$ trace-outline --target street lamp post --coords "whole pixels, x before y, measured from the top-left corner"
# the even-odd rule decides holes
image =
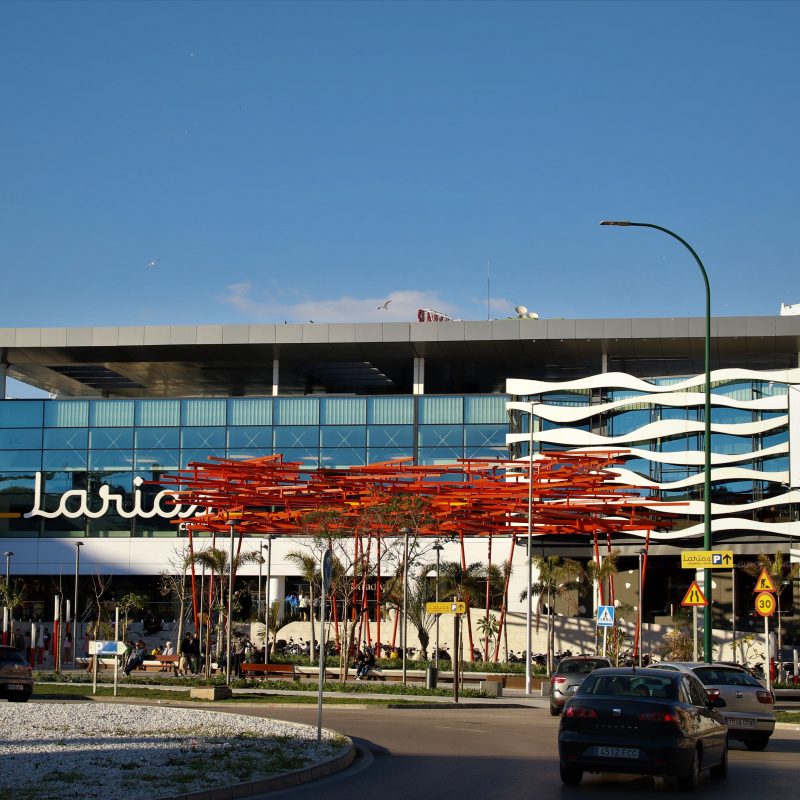
[[[235,522],[232,520],[229,521],[230,534],[229,553],[229,576],[228,587],[227,610],[226,643],[226,684],[229,685],[231,681],[232,627],[232,605],[233,583],[234,549],[234,536]]]
[[[79,617],[78,608],[78,592],[79,576],[80,554],[80,549],[84,543],[79,541],[76,545],[75,576],[73,614],[72,625],[73,647],[73,652],[77,654],[78,640],[78,621]]]
[[[707,552],[712,548],[711,525],[711,399],[710,361],[711,299],[710,284],[704,265],[695,251],[684,239],[672,231],[656,224],[625,221],[613,221],[607,220],[600,223],[602,225],[651,228],[662,232],[678,241],[688,250],[695,260],[701,272],[705,288],[705,327],[704,360],[705,374],[704,401],[704,548]],[[703,572],[704,592],[708,603],[704,608],[704,659],[706,663],[711,663],[712,635],[712,599],[711,570],[707,568]]]
[[[9,607],[6,612],[8,615],[8,629],[3,631],[3,644],[10,644],[13,640],[13,617],[11,614],[12,609]],[[4,555],[6,559],[6,569],[5,582],[6,590],[10,590],[10,563],[11,557],[15,554],[11,551],[6,551]]]
[[[267,535],[266,544],[262,543],[261,548],[267,550],[267,570],[265,600],[266,605],[265,618],[265,644],[264,663],[269,664],[269,626],[270,608],[271,600],[270,596],[271,584],[271,544],[274,537],[271,535]]]
[[[533,423],[534,405],[531,401],[529,412],[529,447],[527,517],[527,591],[526,614],[526,651],[525,696],[531,696],[532,690],[532,663],[531,659],[532,647],[532,589],[533,577],[532,554],[532,511],[533,489]]]
[[[642,627],[643,605],[643,590],[644,586],[643,575],[643,559],[647,551],[641,548],[638,552],[639,567],[638,568],[638,603],[637,626],[637,635],[636,639],[637,645],[637,650],[638,666],[642,668]]]
[[[440,597],[440,554],[443,549],[442,545],[438,543],[433,548],[436,552],[436,572],[435,599],[438,604]],[[439,661],[439,649],[440,645],[439,634],[439,620],[440,616],[437,612],[435,624],[435,653],[434,664],[438,675]]]
[[[6,582],[6,586],[8,589],[10,577],[10,565],[11,557],[15,554],[11,551],[5,551],[4,555],[6,559],[6,576],[5,574]]]
[[[407,595],[408,571],[409,534],[411,533],[409,528],[405,527],[400,530],[404,537],[403,587],[402,604],[402,625],[401,629],[402,649],[402,682],[405,687],[407,680]]]

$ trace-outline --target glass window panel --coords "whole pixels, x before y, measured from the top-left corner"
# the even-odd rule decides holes
[[[89,401],[77,400],[66,401],[50,400],[45,403],[45,427],[84,427],[88,426]]]
[[[87,486],[87,477],[85,472],[53,471],[55,472],[48,472],[44,477],[44,486],[46,494],[51,495],[59,496],[68,491],[77,490],[85,490]],[[52,508],[48,507],[48,510],[55,510],[58,504],[57,502]]]
[[[460,447],[463,443],[464,430],[462,425],[421,425],[419,428],[419,442],[420,446],[429,447],[434,447],[455,446]]]
[[[651,477],[651,462],[646,459],[638,458],[630,458],[625,461],[623,467],[647,478]]]
[[[0,470],[38,471],[41,467],[41,451],[37,450],[20,450],[18,451],[10,450],[8,451],[0,451]]]
[[[409,425],[414,423],[414,397],[377,397],[368,399],[368,424],[390,425],[394,424]]]
[[[47,471],[56,470],[66,470],[73,471],[78,470],[85,471],[87,467],[87,455],[85,451],[67,450],[44,450],[42,457],[42,469]]]
[[[95,400],[90,403],[90,425],[97,427],[109,427],[134,426],[134,400]]]
[[[789,456],[778,456],[776,457],[771,457],[763,460],[759,468],[764,471],[772,472],[789,471]]]
[[[182,449],[180,457],[180,468],[183,468],[191,462],[208,462],[211,456],[223,456],[224,452],[224,447],[218,450],[198,449]]]
[[[88,430],[84,428],[82,429],[45,429],[43,438],[44,448],[49,449],[64,449],[85,450],[88,445]]]
[[[181,444],[182,448],[195,448],[218,449],[220,456],[225,447],[225,433],[226,429],[222,427],[197,427],[193,428],[185,428],[181,430]]]
[[[228,424],[232,426],[268,426],[272,425],[273,407],[273,398],[238,398],[228,400]]]
[[[180,455],[178,449],[137,449],[134,455],[134,467],[137,472],[159,469],[176,470],[180,468]]]
[[[423,465],[428,465],[448,463],[452,463],[463,456],[463,448],[457,447],[427,447],[419,449],[419,463]]]
[[[24,428],[10,429],[0,429],[0,449],[41,449],[42,445],[42,430],[34,428]]]
[[[41,427],[43,420],[43,400],[7,400],[0,403],[0,427]]]
[[[372,447],[413,448],[413,427],[409,425],[370,425],[367,429],[368,444]]]
[[[319,425],[319,398],[303,397],[305,398],[281,398],[276,401],[275,416],[274,423],[286,426]]]
[[[463,420],[463,398],[459,396],[451,397],[430,396],[419,398],[419,424],[461,424]]]
[[[327,468],[346,468],[352,466],[361,466],[365,464],[365,450],[363,447],[359,448],[341,447],[333,447],[331,448],[322,448],[320,455],[320,466]]]
[[[141,400],[135,401],[135,425],[144,427],[167,426],[177,427],[180,423],[180,401],[175,399],[156,399],[152,400]]]
[[[317,447],[319,443],[319,428],[315,426],[285,426],[285,427],[274,427],[274,445],[276,452],[284,452],[285,448],[302,447]]]
[[[89,453],[89,461],[88,468],[93,471],[106,470],[117,471],[122,470],[131,469],[133,465],[133,457],[131,449],[123,450],[106,449],[102,450],[91,450]]]
[[[484,424],[502,424],[507,426],[508,418],[506,408],[506,404],[510,398],[506,395],[479,396],[468,396],[464,398],[464,419],[465,423]]]
[[[711,412],[711,417],[712,423],[731,424],[752,423],[754,418],[752,410],[722,407],[712,407]]]
[[[265,448],[271,451],[272,443],[273,431],[271,427],[258,427],[244,426],[242,427],[229,428],[227,432],[227,442],[228,448]]]
[[[133,428],[104,428],[102,429],[93,429],[89,431],[89,447],[96,449],[129,449],[133,447]]]
[[[784,430],[770,435],[765,435],[761,437],[760,448],[766,448],[781,444],[788,442],[788,432],[785,428]]]
[[[714,433],[712,436],[712,448],[713,452],[725,454],[745,454],[753,451],[754,446],[752,437],[744,437]]]
[[[476,446],[495,447],[500,446],[505,450],[506,444],[506,435],[508,431],[508,425],[469,425],[465,427],[465,441],[467,445]]]
[[[367,407],[366,398],[359,397],[351,398],[321,398],[320,403],[321,423],[328,425],[366,425]]]
[[[384,462],[401,458],[409,458],[413,457],[413,451],[411,447],[406,448],[378,447],[371,447],[368,449],[367,462],[371,464]]]
[[[611,415],[608,419],[608,436],[620,436],[628,434],[652,422],[649,408],[641,410],[629,411]]]
[[[366,428],[363,426],[341,426],[320,427],[322,446],[329,447],[364,447],[366,444]]]
[[[659,450],[662,452],[683,452],[700,450],[699,437],[695,435],[687,437],[683,436],[670,438],[661,440]]]
[[[279,451],[276,448],[276,452],[281,452],[284,457],[284,462],[295,462],[300,463],[306,468],[314,469],[318,466],[319,454],[318,448],[285,448]]]
[[[684,408],[661,407],[654,410],[661,420],[675,420],[684,421],[688,419],[691,420],[696,420],[696,414],[692,414],[692,410]]]
[[[34,506],[34,479],[32,473],[0,473],[0,514],[6,515],[11,514],[23,515],[31,511]],[[0,537],[9,536],[21,536],[25,537],[38,535],[40,524],[40,518],[28,518],[20,517],[0,517]]]
[[[228,458],[241,460],[257,458],[272,455],[272,448],[271,447],[253,448],[246,448],[242,447],[234,448],[228,448],[227,453]]]
[[[500,445],[487,447],[471,446],[465,446],[465,457],[470,458],[509,458],[509,453],[508,448],[504,445]]]
[[[712,484],[712,502],[728,505],[742,504],[752,502],[753,498],[753,481],[730,481],[728,482]]]
[[[155,427],[139,429],[135,430],[135,445],[137,449],[178,448],[180,445],[179,428]]]
[[[190,399],[181,401],[181,424],[188,426],[225,426],[226,401],[222,399]]]

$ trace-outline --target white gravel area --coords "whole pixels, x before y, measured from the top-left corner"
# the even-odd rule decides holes
[[[149,705],[141,706],[111,703],[42,703],[31,701],[25,704],[0,703],[0,800],[60,800],[67,797],[79,797],[83,800],[122,800],[167,797],[245,781],[257,780],[330,759],[343,750],[346,741],[333,732],[323,730],[321,743],[316,741],[316,727],[230,713]]]

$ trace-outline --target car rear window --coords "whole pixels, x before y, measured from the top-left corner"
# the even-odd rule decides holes
[[[717,667],[709,666],[711,667],[699,667],[692,669],[695,673],[705,685],[718,685],[751,686],[762,687],[758,680],[743,670],[731,668]]]
[[[603,659],[582,659],[578,660],[562,661],[557,668],[557,674],[585,674],[587,675],[597,669],[611,666],[609,661]]]
[[[27,663],[21,653],[16,648],[8,647],[0,647],[0,664],[25,664]]]
[[[611,696],[648,697],[671,699],[675,699],[675,687],[672,679],[667,677],[645,676],[637,674],[630,675],[593,675],[588,677],[580,687],[579,694]]]

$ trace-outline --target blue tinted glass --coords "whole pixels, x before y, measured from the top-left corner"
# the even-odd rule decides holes
[[[41,451],[37,450],[12,450],[8,451],[0,451],[0,470],[23,471],[29,471],[34,472],[41,469],[42,460]]]
[[[688,416],[688,412],[686,408],[676,408],[662,407],[656,410],[656,414],[659,416],[661,420],[679,420],[696,419],[696,416]]]
[[[190,399],[181,401],[181,424],[188,426],[225,426],[226,401],[222,399]]]
[[[66,449],[85,450],[88,445],[88,431],[85,429],[45,429],[43,442],[45,448],[52,449]]]
[[[463,456],[463,448],[449,447],[428,447],[419,449],[419,464],[431,464],[452,463]]]
[[[117,471],[131,469],[133,465],[133,457],[131,449],[123,450],[106,449],[102,450],[91,450],[89,453],[89,459],[88,468],[93,471]]]
[[[45,402],[45,427],[84,427],[88,426],[89,406],[89,401],[71,400],[50,400]]]
[[[389,396],[385,397],[368,398],[368,424],[373,425],[409,425],[414,423],[414,397],[403,397]]]
[[[429,447],[442,447],[446,446],[459,447],[463,444],[464,428],[460,425],[419,425],[419,442],[420,446]]]
[[[507,426],[507,417],[506,404],[511,398],[506,395],[493,395],[491,396],[468,396],[464,398],[464,422],[469,423],[492,423]]]
[[[312,447],[317,448],[319,441],[319,428],[316,426],[279,426],[274,428],[274,446],[276,451],[284,451],[285,448]]]
[[[366,444],[366,428],[363,426],[342,426],[323,426],[321,429],[321,442],[324,447],[364,447]]]
[[[224,448],[217,450],[195,449],[182,449],[180,455],[180,463],[182,469],[191,462],[208,463],[211,456],[224,457]]]
[[[228,441],[227,442],[228,448],[264,448],[271,449],[272,445],[272,427],[243,426],[239,427],[229,428],[227,434]]]
[[[630,411],[615,414],[608,419],[608,436],[621,436],[632,432],[650,423],[651,421],[651,414],[649,409],[642,409],[638,410]]]
[[[135,400],[135,426],[173,426],[177,427],[180,423],[180,401],[175,399],[157,399],[153,400]]]
[[[465,446],[465,457],[469,458],[480,459],[486,458],[489,459],[495,459],[500,458],[507,459],[509,456],[508,447],[504,446],[482,447]]]
[[[134,422],[134,400],[95,400],[90,402],[90,425],[98,427],[111,427],[132,426]]]
[[[284,457],[284,462],[294,462],[299,463],[306,467],[315,469],[318,466],[319,454],[318,448],[286,448],[279,450],[276,447],[276,453],[281,452]]]
[[[273,422],[284,426],[316,426],[319,421],[319,398],[305,397],[303,398],[282,398],[277,400],[274,410],[274,417]]]
[[[228,425],[235,426],[270,426],[272,422],[273,398],[237,398],[228,401]]]
[[[272,455],[272,447],[264,447],[262,448],[228,448],[227,453],[228,458],[239,460],[243,460],[257,458]]]
[[[320,403],[320,423],[327,425],[365,425],[367,417],[367,405],[366,398],[359,397],[351,398],[321,398]]]
[[[6,400],[0,402],[0,427],[41,427],[43,420],[43,401],[37,400]]]
[[[97,429],[91,429],[89,437],[89,447],[96,449],[119,449],[132,448],[133,444],[133,430],[130,428],[101,428]]]
[[[764,459],[760,468],[764,471],[773,472],[788,471],[789,467],[789,460],[788,456],[777,456]]]
[[[761,437],[760,448],[766,448],[787,443],[788,441],[788,431],[784,429],[785,430],[772,434],[766,434]]]
[[[136,471],[161,469],[174,470],[179,469],[180,463],[180,455],[178,449],[137,449],[134,455],[134,466]]]
[[[47,471],[56,470],[86,470],[87,466],[87,456],[85,451],[67,450],[44,450],[42,458],[42,469]]]
[[[711,412],[711,417],[712,423],[728,424],[751,423],[753,420],[753,412],[750,410],[722,407],[712,407]]]
[[[46,493],[50,495],[60,495],[68,491],[77,490],[85,490],[87,485],[86,473],[68,472],[48,472],[45,477],[44,484]]]
[[[405,448],[377,447],[371,447],[368,449],[367,462],[371,464],[394,460],[400,458],[408,458],[413,457],[413,451],[411,447]]]
[[[42,446],[42,429],[22,428],[20,429],[0,429],[0,449],[40,449]]]
[[[506,446],[506,435],[508,431],[508,425],[467,425],[465,428],[465,441],[468,446],[491,447],[501,446],[504,450]]]
[[[367,430],[368,443],[370,447],[413,448],[413,427],[409,425],[370,425]]]
[[[219,450],[221,454],[225,447],[225,428],[221,427],[190,427],[181,430],[181,444],[182,448],[201,449],[215,449]]]
[[[751,502],[753,498],[753,481],[731,481],[722,483],[714,483],[712,486],[712,502],[728,505],[732,505]]]
[[[691,451],[700,449],[699,438],[697,435],[687,437],[681,436],[661,440],[660,450],[663,452],[680,452]]]
[[[361,466],[365,464],[365,451],[363,447],[359,448],[338,447],[336,448],[322,448],[320,455],[320,466],[327,468],[344,468],[352,466]]]
[[[753,451],[754,446],[752,437],[744,437],[714,433],[712,436],[712,448],[713,452],[725,454],[745,454]]]
[[[137,429],[135,433],[135,445],[137,449],[176,448],[180,447],[179,440],[179,429],[166,427],[154,427],[148,428]]]
[[[419,397],[419,423],[424,424],[461,424],[463,420],[463,397],[431,396]]]

